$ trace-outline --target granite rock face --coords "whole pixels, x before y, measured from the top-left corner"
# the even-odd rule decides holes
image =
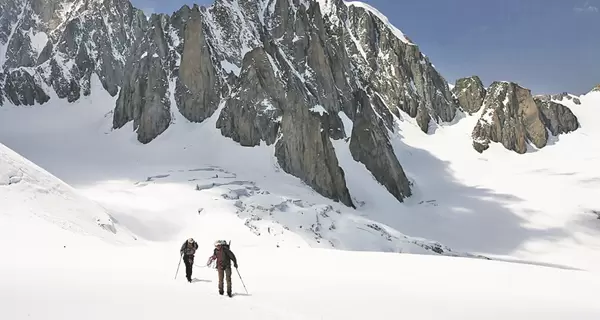
[[[579,126],[578,120],[569,108],[559,103],[548,100],[544,97],[532,97],[530,90],[524,88],[515,83],[503,82],[494,82],[490,87],[483,104],[484,110],[472,133],[474,150],[481,152],[488,149],[491,142],[501,143],[505,148],[521,154],[527,152],[529,144],[538,149],[545,147],[550,133],[555,136],[576,130]]]
[[[261,141],[265,141],[267,145],[272,145],[275,141],[279,131],[282,112],[281,104],[285,95],[283,84],[276,76],[269,59],[271,59],[264,49],[259,47],[245,55],[239,81],[238,92],[231,98],[227,100],[217,122],[217,126],[223,135],[230,138],[244,146],[255,146],[260,145]]]
[[[101,1],[97,0],[8,0],[0,4],[0,72],[8,74],[4,77],[19,85],[4,86],[5,96],[16,97],[23,97],[19,102],[25,105],[47,102],[49,98],[30,99],[32,88],[37,88],[39,97],[50,96],[48,89],[53,90],[59,98],[71,102],[90,94],[90,81],[93,73],[98,77],[104,89],[113,96],[117,94],[124,78],[126,59],[133,50],[135,42],[140,39],[147,27],[147,22],[142,12],[136,9],[126,0]],[[14,100],[10,98],[11,103],[16,104]]]
[[[406,198],[411,196],[410,184],[398,159],[389,140],[388,131],[392,125],[392,117],[389,111],[376,96],[372,102],[366,92],[362,91],[358,91],[355,98],[358,103],[349,147],[354,160],[363,163],[378,181],[383,184],[388,191],[401,202]],[[377,114],[387,114],[389,115],[380,118]]]
[[[452,90],[458,101],[458,103],[463,110],[469,114],[473,114],[479,111],[482,106],[487,93],[485,89],[483,84],[478,76],[471,76],[471,77],[459,79],[457,80],[453,89]]]
[[[574,131],[579,128],[579,123],[577,118],[570,109],[563,105],[552,101],[546,101],[538,99],[534,99],[538,107],[541,111],[542,119],[545,125],[555,137],[561,134],[568,133]]]
[[[374,176],[400,201],[411,194],[408,181],[390,145],[386,130],[394,125],[382,129],[375,119],[371,102],[374,96],[392,118],[392,113],[400,116],[401,105],[388,110],[388,105],[395,105],[395,101],[401,101],[404,106],[413,106],[412,117],[421,116],[419,121],[427,131],[431,120],[452,121],[456,107],[445,82],[413,43],[400,37],[374,14],[366,9],[347,6],[340,1],[334,1],[329,7],[310,1],[307,6],[286,1],[273,1],[272,8],[261,17],[253,2],[239,2],[246,18],[242,21],[236,19],[240,15],[218,1],[207,13],[214,14],[206,19],[217,25],[220,33],[244,35],[240,44],[259,48],[237,55],[231,46],[223,45],[221,39],[215,40],[209,36],[209,41],[216,41],[214,56],[227,60],[228,74],[239,72],[233,86],[229,83],[233,94],[226,99],[217,123],[223,135],[230,137],[244,146],[255,146],[264,141],[268,146],[277,140],[275,154],[283,170],[298,177],[320,193],[349,205],[353,205],[331,140],[349,138],[350,146],[356,160],[365,163]],[[388,61],[363,55],[365,48],[374,48],[384,42],[387,54],[403,64],[383,73],[381,69]],[[344,125],[340,118],[340,114],[360,123],[361,132],[346,137]],[[368,146],[358,147],[362,140],[376,146],[376,152],[387,157],[377,161],[371,161]],[[364,85],[376,81],[379,88],[363,94],[366,100],[357,100],[356,96]],[[371,29],[348,28],[344,21],[370,21],[364,26]],[[254,29],[248,22],[264,25],[269,32]],[[360,107],[372,116],[355,118]],[[378,135],[369,138],[363,133],[370,128]],[[356,41],[354,32],[364,34],[362,41]],[[386,34],[385,39],[377,39],[376,33]],[[396,72],[394,79],[384,76]],[[228,19],[239,24],[222,23]],[[231,67],[232,63],[240,68]],[[389,172],[394,174],[390,179]]]
[[[380,14],[364,5],[355,5],[345,6],[339,5],[332,5],[337,8],[338,16],[333,18],[333,25],[343,29],[343,21],[349,21],[349,27],[345,30],[348,52],[360,74],[358,82],[373,88],[391,108],[392,113],[398,115],[401,110],[417,120],[419,126],[423,132],[429,132],[431,123],[449,122],[454,119],[457,107],[447,83],[435,69],[426,56],[422,54],[417,46],[398,30],[379,18]]]
[[[177,79],[175,95],[177,100],[177,105],[182,115],[192,122],[201,122],[212,115],[216,110],[220,100],[220,84],[211,57],[209,46],[206,40],[203,25],[203,18],[197,6],[194,6],[191,11],[181,31],[182,35],[183,47],[181,55],[181,63]]]
[[[282,169],[286,172],[298,177],[322,195],[341,202],[349,206],[354,207],[346,184],[344,171],[339,167],[338,160],[329,135],[322,127],[320,115],[306,108],[294,108],[293,106],[304,105],[306,96],[291,94],[290,100],[288,105],[293,107],[284,111],[281,123],[282,137],[275,146],[275,154]]]
[[[41,87],[36,82],[33,76],[27,72],[22,70],[14,70],[5,76],[5,80],[4,85],[8,100],[13,104],[17,106],[22,105],[34,105],[36,102],[40,104],[47,102],[49,98]]]
[[[565,92],[562,93],[550,95],[538,95],[533,98],[535,98],[539,100],[546,101],[553,101],[551,100],[558,101],[562,101],[565,99],[569,101],[571,101],[576,105],[581,105],[581,100],[577,97]]]
[[[150,26],[145,37],[137,46],[127,64],[128,72],[117,99],[113,117],[113,128],[120,128],[129,122],[133,120],[133,130],[137,132],[138,140],[143,143],[148,143],[167,129],[172,119],[171,112],[171,103],[169,88],[169,76],[173,72],[168,64],[169,58],[174,58],[174,54],[166,44],[165,34],[164,30],[170,27],[167,17],[163,15],[153,15],[150,19]]]
[[[473,132],[473,146],[479,152],[486,150],[489,146],[490,141],[502,143],[505,148],[520,153],[526,153],[529,142],[539,148],[546,146],[548,134],[542,118],[542,113],[532,97],[530,90],[524,88],[515,83],[503,82],[494,82],[490,87],[483,105],[484,111]]]

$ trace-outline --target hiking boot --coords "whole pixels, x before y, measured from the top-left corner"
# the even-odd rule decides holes
[[[219,294],[222,295],[224,294],[224,291],[219,291]]]
[[[232,294],[232,292],[229,292],[227,293],[228,297],[232,298],[230,297],[234,296]]]

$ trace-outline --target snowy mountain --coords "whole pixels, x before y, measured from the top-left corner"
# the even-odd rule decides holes
[[[90,93],[89,81],[92,73],[97,74],[102,80],[104,89],[113,95],[117,94],[123,79],[126,60],[136,41],[142,37],[142,32],[147,29],[147,22],[141,11],[134,9],[129,1],[71,0],[9,0],[0,5],[0,67],[2,71],[0,78],[4,88],[4,99],[9,103],[17,105],[29,105],[46,103],[54,94],[58,98],[72,102]]]
[[[101,134],[84,130],[95,125],[93,121],[102,118],[104,102],[111,98],[105,91],[104,96],[92,95],[72,104],[77,110],[64,110],[59,100],[55,107],[52,101],[41,109],[3,109],[2,119],[18,117],[28,122],[29,114],[18,115],[18,111],[34,112],[45,121],[54,117],[72,120],[79,119],[81,127],[65,127],[64,123],[51,121],[37,128],[50,134],[41,135],[27,127],[24,133],[5,122],[3,136],[22,148],[26,145],[33,147],[27,153],[34,151],[34,157],[39,158],[40,153],[45,153],[45,161],[52,157],[39,145],[41,136],[51,136],[46,145],[51,145],[55,152],[64,156],[79,155],[84,145],[90,142],[98,148],[99,153],[89,152],[91,156],[101,162],[93,165],[98,175],[92,176],[93,186],[78,187],[78,191],[102,202],[106,210],[80,195],[71,194],[73,189],[45,171],[3,146],[3,156],[0,167],[6,185],[16,185],[12,189],[0,190],[0,195],[11,202],[1,210],[16,216],[33,215],[47,216],[50,222],[59,221],[62,226],[94,234],[94,229],[86,223],[91,219],[115,233],[117,227],[113,219],[122,223],[138,236],[149,241],[166,240],[173,229],[184,230],[190,225],[221,225],[224,231],[230,234],[232,225],[239,225],[244,242],[253,243],[259,236],[263,245],[281,247],[315,247],[473,257],[478,255],[455,251],[435,241],[407,236],[387,225],[356,214],[343,205],[319,203],[306,196],[306,187],[299,188],[300,197],[280,191],[283,181],[275,179],[272,184],[259,183],[237,166],[226,166],[230,170],[214,165],[201,166],[195,154],[186,166],[170,167],[172,159],[156,159],[166,167],[137,170],[126,160],[116,158],[114,163],[106,163],[98,154],[106,153],[103,147],[115,148],[122,137],[111,137],[110,141],[103,140]],[[60,173],[71,181],[74,174],[80,180],[90,173],[88,168],[81,170],[76,167],[76,162],[87,163],[89,159],[59,160],[61,169],[71,174]],[[106,165],[126,168],[139,181],[105,181],[112,173],[106,169]],[[186,206],[164,211],[157,208],[156,199],[173,199],[175,195]],[[179,147],[178,143],[188,144],[195,136],[178,135],[158,148],[163,152],[168,151],[164,145]],[[54,148],[57,144],[54,138],[63,140],[74,130],[84,135],[71,140],[66,151]],[[197,134],[206,138],[213,136],[219,144],[224,139],[212,125]],[[94,75],[91,82],[93,89],[100,90],[102,83]],[[33,185],[20,188],[15,184],[24,180],[31,181]],[[222,220],[223,211],[231,214],[235,220]],[[122,201],[122,196],[129,197],[136,194],[134,201]],[[147,156],[140,154],[133,156],[125,154],[129,160]],[[193,234],[210,232],[207,230],[193,230]],[[165,185],[177,185],[177,189],[165,188]],[[26,142],[29,134],[36,142]],[[136,149],[131,144],[121,149]],[[181,212],[181,216],[175,215],[172,211]],[[118,177],[124,177],[122,172],[117,172]],[[208,160],[212,163],[223,163],[220,161]],[[199,213],[196,220],[191,214]],[[211,145],[208,141],[201,148]],[[238,146],[233,146],[231,155]],[[24,207],[30,210],[23,214]],[[90,104],[82,105],[87,99]],[[178,153],[170,152],[177,158]],[[143,146],[144,151],[150,148]]]
[[[569,264],[587,268],[595,264],[591,250],[600,238],[591,214],[599,210],[590,193],[596,187],[598,172],[590,163],[598,158],[594,146],[597,91],[578,97],[567,94],[536,96],[516,83],[497,81],[486,89],[476,76],[448,84],[417,46],[376,9],[363,3],[337,0],[217,0],[211,7],[185,6],[171,15],[157,14],[147,17],[126,0],[10,0],[0,3],[0,141],[103,204],[124,225],[151,240],[180,236],[186,229],[187,214],[171,218],[174,212],[196,212],[210,202],[244,221],[244,230],[267,237],[283,246],[272,226],[300,235],[292,241],[284,231],[286,242],[359,250],[440,252],[453,255],[448,246],[460,252]],[[183,205],[158,201],[163,196],[180,199]],[[116,194],[126,199],[137,199],[115,202]],[[575,190],[565,197],[562,189]]]
[[[519,153],[525,152],[527,144],[545,147],[552,118],[569,124],[552,133],[565,133],[577,129],[577,119],[565,108],[534,103],[529,91],[515,84],[499,83],[492,86],[484,101],[482,83],[475,83],[475,97],[465,97],[469,92],[459,79],[452,93],[447,83],[417,46],[373,7],[363,3],[338,0],[300,1],[276,0],[217,0],[211,7],[185,6],[171,15],[155,14],[148,18],[127,1],[10,0],[3,5],[0,20],[1,69],[0,81],[4,95],[0,104],[29,105],[46,103],[52,96],[72,102],[90,94],[90,76],[95,73],[111,96],[118,96],[113,114],[113,127],[120,128],[131,121],[139,142],[150,143],[174,123],[175,109],[189,121],[201,123],[217,112],[219,118],[216,124],[223,134],[243,146],[274,145],[278,165],[286,172],[299,178],[322,195],[356,208],[347,186],[346,173],[339,166],[339,156],[333,146],[337,140],[348,140],[352,158],[365,165],[374,177],[400,202],[412,195],[411,183],[390,142],[390,135],[397,131],[397,122],[405,115],[415,119],[422,132],[433,133],[436,126],[456,120],[464,110],[472,112],[484,107],[486,111],[473,131],[474,148],[481,152],[493,141]]]
[[[388,141],[388,131],[393,131],[394,116],[402,110],[415,117],[423,131],[429,130],[430,121],[451,121],[456,113],[456,107],[447,85],[425,56],[375,9],[360,3],[301,1],[216,1],[210,8],[184,7],[172,15],[153,15],[148,19],[126,1],[11,1],[2,9],[2,79],[5,103],[17,105],[45,104],[53,95],[71,102],[89,94],[91,73],[97,74],[106,90],[113,96],[118,94],[113,120],[116,129],[133,120],[139,141],[148,144],[172,124],[176,108],[189,121],[202,122],[219,109],[217,126],[223,134],[245,146],[276,143],[275,154],[282,169],[301,179],[324,196],[354,206],[331,141],[349,138],[353,157],[367,166],[376,178],[400,201],[411,194],[409,182]],[[344,130],[344,118],[357,122],[356,131]],[[401,106],[391,110],[386,104]]]

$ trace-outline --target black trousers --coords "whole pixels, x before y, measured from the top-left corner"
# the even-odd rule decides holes
[[[231,276],[232,272],[231,267],[223,268],[219,267],[218,270],[218,285],[219,293],[223,295],[224,289],[224,280],[226,280],[227,284],[227,292],[230,296],[231,295],[232,289]]]
[[[193,269],[194,255],[184,255],[183,258],[185,264],[186,270],[186,277],[188,281],[191,281],[192,271]]]

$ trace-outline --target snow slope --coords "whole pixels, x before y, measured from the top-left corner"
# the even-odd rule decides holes
[[[439,241],[451,247],[500,259],[522,259],[530,262],[566,265],[591,270],[600,270],[600,221],[596,219],[600,204],[595,195],[600,186],[600,168],[596,165],[600,159],[600,148],[594,147],[600,136],[597,124],[600,118],[600,94],[593,92],[581,97],[582,105],[576,105],[568,100],[563,101],[579,118],[582,127],[573,133],[550,138],[553,143],[541,150],[532,150],[524,155],[519,155],[496,144],[481,155],[472,148],[471,131],[480,114],[459,116],[454,122],[435,128],[435,134],[428,135],[419,131],[413,119],[407,116],[397,119],[397,130],[393,140],[395,151],[409,178],[413,180],[415,195],[404,205],[398,205],[391,195],[383,193],[362,164],[356,163],[351,157],[347,142],[341,141],[334,142],[341,165],[348,174],[350,193],[366,202],[359,210],[369,213],[370,218],[395,227],[406,233]],[[351,120],[341,114],[346,130],[352,130]],[[403,210],[404,214],[394,214],[392,209]]]
[[[597,319],[600,315],[600,307],[596,302],[595,294],[600,287],[600,275],[594,273],[475,259],[461,259],[437,256],[298,248],[269,248],[265,244],[253,243],[242,228],[232,228],[234,218],[215,212],[210,220],[204,215],[189,215],[186,221],[190,228],[173,239],[150,242],[135,246],[117,246],[61,228],[39,228],[53,225],[43,220],[19,221],[20,233],[0,232],[0,250],[3,259],[0,268],[0,318],[13,320],[28,319],[155,319],[201,317],[227,319],[348,319],[372,317],[395,317],[415,319],[560,319]],[[233,274],[233,300],[217,295],[216,271],[203,265],[212,250],[212,242],[221,235],[233,236],[232,248],[238,259],[240,274]],[[179,265],[177,252],[185,234],[194,236],[200,245],[196,258],[192,284],[184,282],[184,265]],[[150,197],[142,199],[116,195],[111,199],[116,203],[143,202],[150,208],[165,201],[150,202]],[[53,207],[58,212],[71,206],[75,200],[69,200]],[[192,227],[201,228],[203,218],[214,223],[200,233]],[[138,184],[142,189],[152,186],[153,180],[166,178],[155,177]],[[171,190],[169,201],[180,201],[175,196],[179,190]],[[228,225],[227,230],[219,229],[223,225]],[[27,207],[21,206],[19,214]]]
[[[22,236],[29,237],[33,236],[40,240],[44,239],[41,233],[48,232],[55,233],[56,227],[76,233],[99,238],[109,242],[124,243],[133,242],[134,238],[128,231],[115,223],[104,208],[85,197],[66,184],[0,143],[0,233],[14,241]]]
[[[457,252],[434,241],[407,236],[397,230],[342,205],[325,199],[297,179],[278,169],[271,147],[244,148],[222,136],[215,127],[218,112],[203,124],[191,124],[175,110],[174,115],[175,124],[149,145],[140,145],[132,134],[130,123],[127,128],[111,132],[110,111],[112,98],[100,88],[99,80],[94,77],[92,95],[69,105],[49,103],[41,107],[0,109],[0,118],[13,120],[2,124],[3,134],[1,140],[31,157],[60,177],[76,186],[78,190],[106,207],[114,218],[143,239],[156,242],[185,238],[190,234],[211,233],[217,238],[238,229],[238,239],[259,246],[286,247],[334,247],[339,249],[472,256],[467,253]],[[201,144],[196,137],[202,137]]]
[[[222,136],[214,126],[220,110],[210,119],[201,124],[192,124],[175,112],[173,125],[149,145],[137,143],[130,124],[119,130],[111,130],[111,114],[115,99],[102,90],[94,91],[100,82],[93,76],[91,96],[67,105],[51,101],[43,106],[0,109],[0,141],[38,164],[106,207],[117,220],[146,240],[157,241],[186,238],[189,234],[204,232],[226,236],[234,229],[244,230],[239,237],[254,245],[297,247],[314,246],[358,250],[420,252],[442,247],[428,239],[444,244],[458,253],[466,252],[505,259],[519,259],[538,264],[555,264],[590,270],[599,270],[600,223],[591,212],[599,207],[595,199],[600,173],[594,164],[600,156],[600,150],[592,147],[599,134],[594,124],[599,118],[597,92],[582,97],[582,106],[569,105],[582,122],[582,127],[546,148],[523,155],[514,154],[495,144],[483,154],[476,153],[471,146],[470,131],[479,115],[462,116],[455,123],[439,126],[433,136],[421,133],[408,115],[397,120],[394,147],[402,165],[414,184],[414,195],[404,204],[399,203],[359,164],[352,159],[345,141],[334,142],[340,163],[347,173],[348,186],[358,208],[354,210],[325,199],[296,179],[280,170],[269,146],[245,148]],[[200,227],[189,224],[202,207]],[[349,119],[345,118],[347,130],[352,127]]]
[[[434,220],[439,227],[429,225],[419,229],[412,228],[411,232],[440,241],[450,246],[473,252],[485,253],[489,256],[510,257],[569,265],[591,270],[599,270],[600,222],[593,212],[600,208],[597,193],[600,188],[600,148],[596,147],[600,134],[598,123],[600,119],[600,93],[591,92],[580,97],[582,104],[577,106],[569,100],[559,101],[569,107],[580,121],[581,127],[573,133],[552,138],[550,145],[540,150],[531,149],[526,155],[519,155],[496,144],[482,154],[476,153],[471,146],[470,132],[480,115],[466,116],[452,124],[440,126],[434,135],[427,136],[414,130],[414,126],[400,125],[400,136],[395,145],[398,156],[410,175],[417,180],[421,201],[434,200],[441,210],[420,212],[421,218]],[[445,173],[431,171],[438,166],[443,166]],[[445,179],[460,181],[460,185],[447,183]],[[392,225],[397,225],[389,220],[381,220]],[[423,158],[426,152],[432,156]],[[487,239],[480,242],[474,239]]]

